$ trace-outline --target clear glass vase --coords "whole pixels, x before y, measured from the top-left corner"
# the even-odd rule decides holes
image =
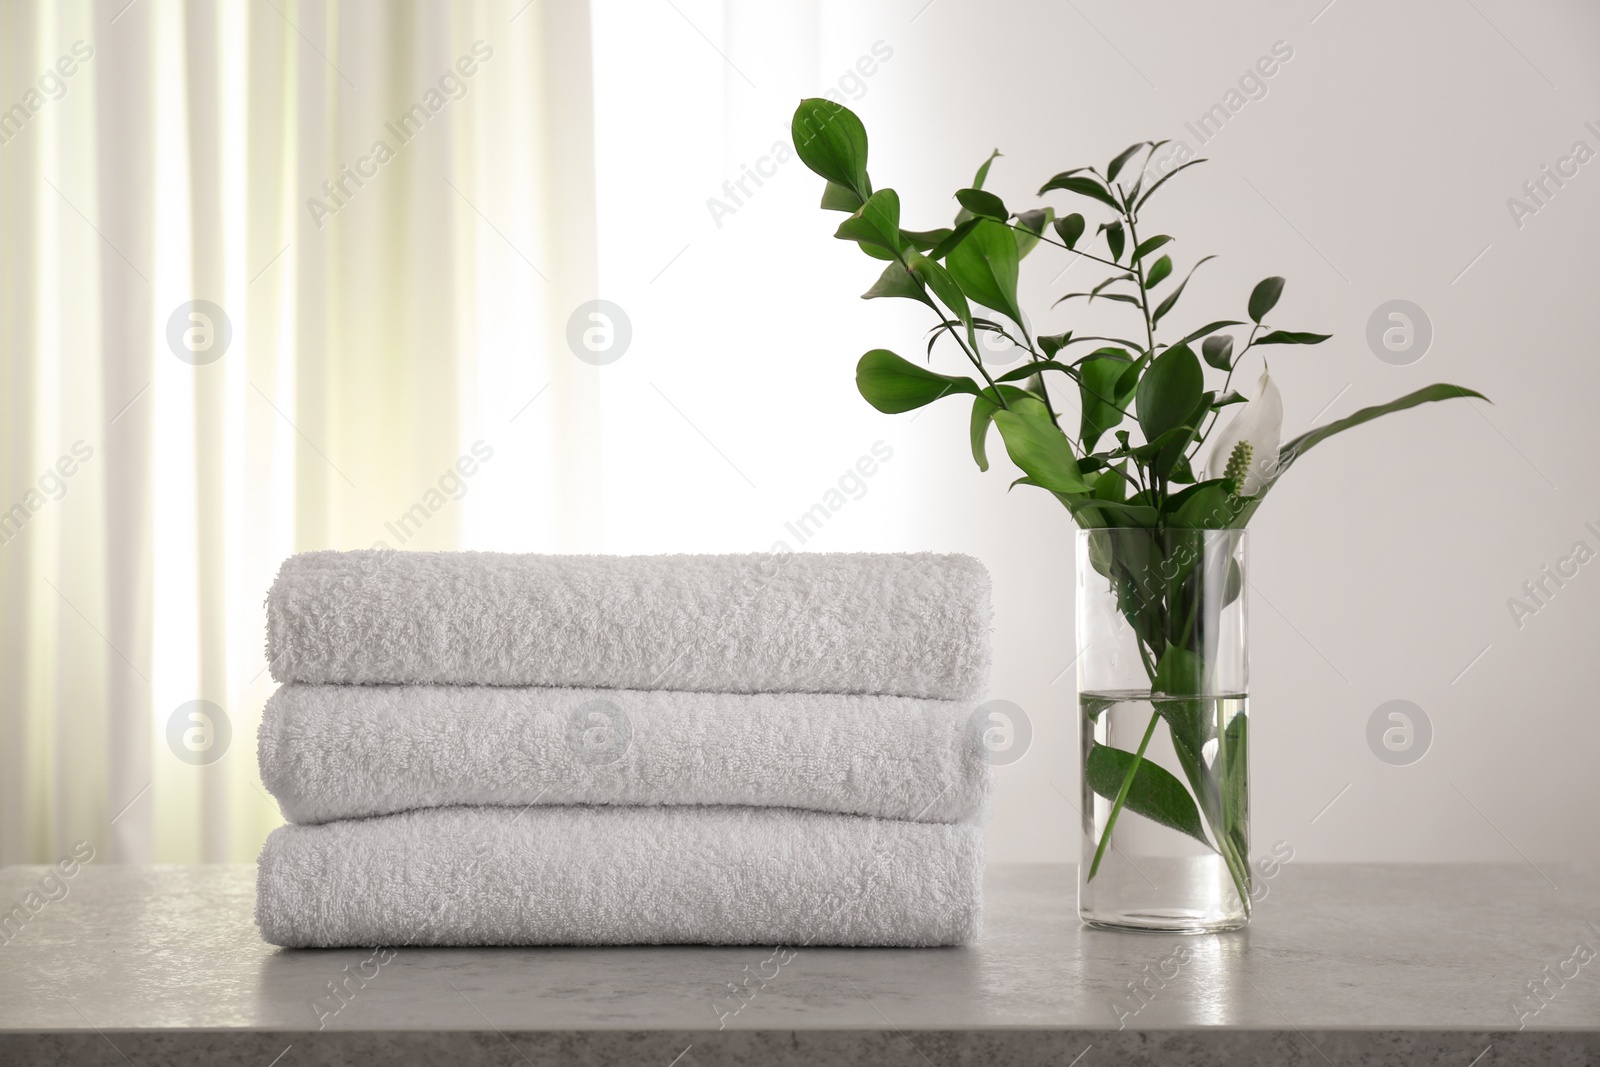
[[[1079,877],[1079,910],[1082,921],[1094,927],[1197,933],[1238,929],[1248,922],[1250,911],[1246,532],[1242,530],[1166,530],[1116,528],[1078,531],[1076,592],[1083,836]]]

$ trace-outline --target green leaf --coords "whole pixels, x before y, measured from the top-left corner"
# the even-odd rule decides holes
[[[1082,235],[1086,226],[1086,221],[1081,214],[1074,212],[1056,221],[1054,227],[1061,240],[1069,249],[1074,247],[1077,241]]]
[[[1177,754],[1191,784],[1201,798],[1201,806],[1209,818],[1214,815],[1214,794],[1214,783],[1210,782],[1203,758],[1204,745],[1215,735],[1215,716],[1209,713],[1213,701],[1202,699],[1159,699],[1155,709],[1168,724]],[[1181,653],[1184,660],[1180,673],[1194,667],[1193,683],[1197,688],[1202,677],[1199,656],[1179,646],[1169,646],[1168,653]],[[1211,786],[1211,796],[1206,797],[1205,786]]]
[[[1152,441],[1130,448],[1126,448],[1114,454],[1129,456],[1142,464],[1150,466],[1157,476],[1168,477],[1176,459],[1187,448],[1195,433],[1194,428],[1186,424],[1167,431]],[[1119,438],[1124,431],[1118,431]]]
[[[1226,529],[1231,527],[1242,507],[1232,493],[1233,485],[1224,478],[1199,483],[1180,494],[1183,499],[1173,498],[1177,506],[1168,517],[1169,526],[1184,529]]]
[[[1013,232],[1017,243],[1019,258],[1025,257],[1038,243],[1045,227],[1054,220],[1054,209],[1050,207],[1018,213],[1016,227]]]
[[[1131,273],[1122,273],[1105,279],[1094,287],[1089,293],[1090,298],[1100,294],[1111,285],[1120,282],[1137,282],[1137,276]]]
[[[1004,373],[995,378],[996,383],[1012,382],[1028,378],[1046,371],[1056,371],[1065,372],[1071,377],[1074,373],[1074,369],[1068,365],[1055,360],[1034,360],[1012,370]]]
[[[1076,167],[1069,170],[1058,173],[1053,180],[1057,180],[1088,171],[1092,171],[1092,167],[1082,166],[1084,167]]]
[[[1218,320],[1207,324],[1192,332],[1181,339],[1181,343],[1188,343],[1211,334],[1220,329],[1243,324],[1240,320]]]
[[[1001,322],[975,315],[973,322],[976,329],[992,332],[1015,344],[1021,345]]]
[[[985,160],[976,171],[971,185],[967,191],[982,191],[993,161],[1001,156],[1000,150],[996,149]],[[985,211],[974,211],[962,200],[962,205],[955,217],[954,222],[958,225],[977,217],[989,217],[989,213]],[[956,197],[960,200],[959,192]]]
[[[1136,751],[1127,754],[1128,758],[1123,763],[1123,774],[1114,796],[1110,798],[1113,802],[1107,817],[1087,878],[1092,881],[1107,847],[1110,843],[1113,830],[1133,784],[1136,773],[1140,770],[1148,747],[1156,729],[1161,721],[1158,714],[1151,717],[1142,735]],[[1085,784],[1093,787],[1086,772]],[[1085,763],[1087,767],[1088,756],[1086,752]]]
[[[1153,438],[1147,435],[1147,443],[1135,452],[1140,461],[1147,463],[1157,478],[1169,478],[1181,483],[1194,480],[1184,460],[1184,454],[1197,433],[1199,423],[1208,411],[1213,394],[1203,392],[1195,401],[1189,412],[1174,426],[1161,432]],[[1192,369],[1197,381],[1203,381],[1203,374],[1199,368],[1199,364],[1187,346],[1176,346],[1157,358],[1162,359],[1175,351],[1180,353],[1183,364]],[[1173,394],[1170,398],[1175,405],[1181,394]]]
[[[1196,262],[1182,283],[1159,304],[1152,317],[1152,323],[1158,323],[1169,312],[1179,299],[1198,267],[1211,259],[1217,258],[1213,255],[1207,255]]]
[[[971,188],[981,190],[986,179],[993,161],[1001,156],[1001,152],[996,148],[991,154],[980,166],[975,173]]]
[[[1155,508],[1145,505],[1128,503],[1119,498],[1119,494],[1109,489],[1102,495],[1100,488],[1110,482],[1120,489],[1123,477],[1116,471],[1102,471],[1100,475],[1086,477],[1086,483],[1093,483],[1093,489],[1088,493],[1073,494],[1057,492],[1053,494],[1070,512],[1076,525],[1081,529],[1143,527],[1152,528],[1159,517]],[[1033,478],[1022,478],[1013,483],[1013,487],[1018,484],[1039,485]]]
[[[900,206],[898,195],[893,189],[883,189],[871,195],[857,212],[839,226],[835,234],[836,238],[855,241],[864,247],[873,246],[883,249],[893,257],[902,250],[899,226]]]
[[[1085,481],[1092,481],[1092,494],[1097,502],[1125,504],[1129,483],[1124,464],[1103,465],[1095,477]],[[1085,471],[1089,470],[1092,464],[1105,463],[1102,458],[1090,456],[1080,462],[1080,470]],[[1156,516],[1151,515],[1152,522]]]
[[[901,236],[903,243],[921,252],[926,252],[931,249],[950,236],[953,232],[951,228],[940,228],[929,231],[917,231],[901,230]]]
[[[1017,303],[1018,260],[1017,245],[1010,229],[998,222],[988,219],[979,219],[976,226],[950,250],[945,259],[946,267],[959,286],[971,300],[1000,312],[1020,324],[1023,318]]]
[[[1031,397],[1014,401],[1008,409],[994,413],[993,420],[1000,430],[1011,459],[1036,484],[1057,493],[1082,493],[1087,491],[1068,440],[1052,422],[1044,403]]]
[[[1117,359],[1104,357],[1087,359],[1080,366],[1080,396],[1081,400],[1080,441],[1084,451],[1092,451],[1102,435],[1118,426],[1123,420],[1130,395],[1118,388],[1128,363]]]
[[[1121,221],[1114,221],[1102,227],[1106,235],[1107,243],[1114,262],[1119,261],[1125,245],[1125,232]]]
[[[940,374],[904,359],[889,350],[875,349],[864,354],[857,366],[856,381],[861,395],[876,409],[885,413],[900,413],[922,407],[946,395],[955,393],[976,394],[980,392],[978,385],[970,379]]]
[[[931,258],[913,254],[910,258],[911,268],[918,279],[931,289],[941,302],[966,325],[969,348],[977,348],[973,328],[973,316],[966,296],[946,268]]]
[[[1385,415],[1414,407],[1424,403],[1457,398],[1475,398],[1489,400],[1486,396],[1474,390],[1446,383],[1436,383],[1384,404],[1363,408],[1351,415],[1307,432],[1286,443],[1279,451],[1277,476],[1308,450],[1327,438]]]
[[[1054,220],[1054,208],[1047,207],[1040,209],[1032,209],[1017,214],[1017,225],[1036,236],[1042,234],[1044,227]]]
[[[1162,655],[1152,682],[1152,691],[1158,694],[1177,696],[1198,695],[1202,690],[1203,662],[1197,654],[1180,645],[1170,645]]]
[[[1083,528],[1114,526],[1152,528],[1157,521],[1158,512],[1151,506],[1062,494],[1057,495],[1072,513],[1075,521]]]
[[[1132,257],[1132,262],[1139,262],[1149,253],[1163,246],[1174,239],[1168,235],[1158,235],[1141,242],[1136,248]]]
[[[854,193],[858,201],[864,202],[872,193],[867,173],[868,142],[865,129],[859,118],[847,107],[822,98],[809,98],[801,101],[792,118],[791,133],[797,154],[809,169],[831,182],[844,187]]]
[[[970,441],[972,453],[980,471],[988,471],[989,465],[986,450],[986,442],[989,428],[993,415],[1003,409],[982,394],[975,396],[970,425]]]
[[[992,218],[1004,223],[1010,217],[1010,213],[1001,199],[994,194],[973,188],[958,190],[955,195],[961,205],[975,216]]]
[[[1196,803],[1186,788],[1174,775],[1147,759],[1140,759],[1123,802],[1126,809],[1160,824],[1185,834],[1211,847],[1206,837]],[[1085,764],[1085,778],[1091,789],[1097,794],[1109,800],[1115,800],[1129,771],[1135,764],[1136,754],[1109,746],[1093,744]]]
[[[1215,368],[1224,371],[1232,371],[1232,362],[1233,337],[1227,335],[1213,335],[1206,338],[1202,344],[1202,354],[1206,363]]]
[[[1120,213],[1122,207],[1103,184],[1094,178],[1077,176],[1075,172],[1068,171],[1057,175],[1039,189],[1039,196],[1051,190],[1060,189],[1072,192],[1100,201]]]
[[[1219,770],[1226,802],[1227,830],[1236,851],[1242,857],[1248,854],[1248,757],[1247,714],[1237,713],[1229,720],[1223,733],[1223,744],[1219,747],[1218,762],[1222,764]]]
[[[1092,341],[1107,341],[1124,348],[1142,351],[1142,342],[1121,338],[1097,335],[1075,335],[1068,334],[1060,336],[1070,336],[1070,343],[1082,343]]]
[[[1139,300],[1133,296],[1124,294],[1097,292],[1076,292],[1067,294],[1053,302],[1052,307],[1073,298],[1080,297],[1096,298],[1127,303],[1135,306],[1139,306]]]
[[[1140,376],[1150,360],[1150,356],[1146,354],[1141,356],[1137,361],[1125,369],[1123,378],[1119,382],[1118,386],[1119,392],[1125,390],[1131,392],[1135,388]],[[1121,342],[1131,348],[1137,348],[1137,344],[1130,342]]]
[[[1234,602],[1242,594],[1244,586],[1244,577],[1238,560],[1230,558],[1228,562],[1228,570],[1224,586],[1222,605],[1224,607]]]
[[[1145,283],[1148,288],[1153,288],[1172,273],[1172,262],[1169,256],[1161,255],[1150,268]]]
[[[1119,261],[1126,243],[1126,233],[1121,221],[1114,221],[1105,227],[1108,249],[1111,251],[1113,262]]]
[[[1091,359],[1102,358],[1111,358],[1126,365],[1136,362],[1141,357],[1136,357],[1125,347],[1121,348],[1106,346],[1102,346],[1089,354],[1076,360],[1074,364],[1081,364]],[[1121,342],[1126,346],[1132,347],[1131,342]]]
[[[977,225],[980,220],[973,218],[960,223],[942,239],[927,252],[929,258],[937,260],[945,259],[951,250],[963,241],[966,237]]]
[[[1221,824],[1220,797],[1216,782],[1207,766],[1203,755],[1206,742],[1215,736],[1216,716],[1214,712],[1216,701],[1203,699],[1188,700],[1163,700],[1156,703],[1156,711],[1167,722],[1174,752],[1202,812],[1214,828]]]
[[[917,300],[931,307],[933,306],[924,289],[923,283],[897,260],[888,264],[874,285],[862,295],[863,299],[898,297]]]
[[[1070,342],[1072,335],[1071,330],[1062,333],[1053,335],[1044,335],[1036,338],[1037,344],[1047,357],[1053,357]]]
[[[1319,344],[1333,335],[1302,332],[1275,330],[1266,334],[1255,341],[1254,345],[1284,344],[1307,345]]]
[[[853,213],[859,209],[864,201],[849,188],[830,181],[826,183],[820,205],[821,209],[840,211],[847,213]]]
[[[1200,482],[1171,495],[1164,500],[1164,510],[1171,515],[1178,513],[1188,502],[1192,497],[1203,491],[1210,482]],[[1224,479],[1212,480],[1223,485]],[[1194,548],[1200,548],[1197,544]]]
[[[1096,720],[1106,710],[1121,702],[1116,699],[1103,699],[1090,697],[1083,694],[1080,698],[1080,706],[1084,715],[1091,720]]]
[[[1138,422],[1147,442],[1154,442],[1163,435],[1183,425],[1199,403],[1204,387],[1204,375],[1197,358],[1187,345],[1174,345],[1155,357],[1139,380],[1136,393],[1136,410]]]
[[[1150,142],[1142,141],[1130,146],[1120,153],[1109,162],[1105,178],[1109,182],[1113,182],[1124,166],[1138,150],[1147,146]]]
[[[1219,396],[1213,401],[1212,406],[1215,410],[1229,405],[1246,402],[1249,398],[1245,396],[1236,390],[1230,389]]]
[[[1280,299],[1285,282],[1284,277],[1272,276],[1263,280],[1256,285],[1250,296],[1248,304],[1248,313],[1255,323],[1260,324],[1264,316],[1270,312]]]
[[[1130,203],[1137,198],[1145,180],[1146,175],[1142,169],[1132,186],[1121,191],[1121,195],[1124,201]],[[1148,156],[1146,162],[1148,164]]]
[[[1180,165],[1158,179],[1135,203],[1134,210],[1136,214],[1156,191],[1169,180],[1180,172],[1192,166],[1205,162],[1205,159],[1194,159]]]

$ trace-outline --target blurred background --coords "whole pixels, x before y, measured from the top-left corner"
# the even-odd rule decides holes
[[[1474,387],[1495,400],[1430,405],[1350,432],[1299,462],[1252,523],[1253,810],[1258,848],[1286,841],[1298,860],[1516,861],[1599,860],[1596,696],[1584,680],[1600,629],[1599,355],[1590,321],[1600,224],[1600,8],[1573,0],[1310,0],[1183,4],[1097,0],[511,0],[445,4],[109,0],[0,6],[0,862],[47,862],[86,839],[110,862],[250,861],[280,817],[256,776],[254,733],[268,693],[262,601],[282,558],[300,549],[368,547],[586,552],[929,549],[977,555],[996,579],[994,697],[1015,706],[989,837],[991,861],[1070,861],[1077,856],[1071,520],[1046,494],[1017,489],[1005,457],[981,475],[968,454],[965,404],[885,417],[854,393],[853,363],[869,347],[919,354],[928,322],[908,301],[859,301],[880,268],[831,234],[840,217],[817,210],[822,183],[792,156],[787,120],[801,96],[832,95],[865,119],[875,185],[899,189],[908,228],[947,226],[976,167],[998,146],[988,185],[1017,210],[1056,171],[1107,160],[1133,140],[1170,138],[1211,162],[1184,172],[1145,213],[1174,243],[1178,270],[1213,252],[1170,321],[1184,328],[1241,315],[1251,285],[1270,273],[1290,280],[1275,321],[1335,339],[1272,357],[1292,434],[1439,379]],[[1089,272],[1044,247],[1025,260],[1023,291],[1038,333],[1114,322],[1048,306]],[[1412,731],[1400,753],[1373,741],[1398,706]],[[1397,307],[1411,332],[1398,350],[1379,341]],[[820,503],[829,518],[802,539],[793,523]],[[865,455],[884,459],[870,479],[848,474]]]

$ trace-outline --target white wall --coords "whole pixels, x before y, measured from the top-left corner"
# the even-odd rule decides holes
[[[1290,279],[1278,319],[1335,339],[1275,358],[1291,433],[1440,379],[1479,388],[1496,404],[1437,404],[1349,433],[1300,462],[1261,511],[1253,527],[1254,811],[1258,845],[1284,838],[1309,860],[1600,859],[1600,839],[1585,826],[1600,799],[1593,697],[1584,680],[1600,627],[1600,562],[1587,566],[1519,628],[1506,602],[1581,539],[1600,551],[1594,400],[1600,382],[1588,307],[1600,277],[1591,253],[1600,214],[1600,161],[1589,164],[1519,228],[1506,201],[1580,140],[1600,152],[1600,11],[1574,0],[1520,6],[1506,0],[1177,5],[955,0],[828,4],[598,0],[594,16],[601,295],[628,310],[635,338],[625,357],[600,370],[602,551],[766,549],[820,496],[879,439],[895,455],[805,549],[956,550],[981,557],[996,580],[995,695],[1021,704],[1033,722],[1032,750],[1000,775],[989,853],[994,861],[1069,859],[1075,854],[1076,740],[1073,722],[1072,527],[1065,512],[1040,492],[1008,492],[1009,463],[980,475],[967,453],[963,404],[893,418],[873,411],[854,393],[852,365],[871,346],[918,354],[927,321],[912,308],[858,300],[878,268],[831,234],[838,217],[815,210],[821,182],[791,158],[718,225],[706,202],[781,139],[796,100],[841,85],[869,127],[874,184],[899,189],[909,225],[945,225],[976,164],[1000,146],[990,185],[1015,208],[1056,170],[1106,159],[1136,138],[1195,138],[1184,129],[1280,40],[1294,54],[1201,153],[1212,160],[1173,184],[1148,219],[1178,237],[1177,262],[1216,252],[1173,316],[1178,325],[1240,315],[1250,285],[1270,273]],[[1435,329],[1427,357],[1407,368],[1381,363],[1363,339],[1369,314],[1395,297],[1420,304]],[[1365,742],[1369,714],[1395,697],[1423,707],[1435,731],[1427,758],[1404,768],[1380,763]],[[1087,267],[1050,284],[1066,261],[1041,248],[1025,265],[1025,291],[1043,331],[1074,321],[1042,309]],[[846,74],[879,42],[893,54],[856,82]]]

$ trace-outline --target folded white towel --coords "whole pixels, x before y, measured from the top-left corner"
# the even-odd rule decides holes
[[[452,805],[741,805],[796,808],[935,822],[971,821],[983,815],[993,778],[970,703],[898,697],[826,694],[724,694],[653,691],[474,686],[350,686],[287,684],[268,700],[257,739],[260,776],[291,822],[310,823]]]
[[[982,868],[982,831],[975,826],[915,823],[777,809],[554,807],[515,811],[503,808],[448,808],[314,826],[282,826],[269,835],[258,865],[256,921],[266,941],[288,947],[693,943],[714,944],[927,946],[966,943],[978,933]]]
[[[886,694],[959,700],[982,698],[990,663],[990,585],[986,569],[972,557],[955,555],[790,553],[774,555],[571,556],[357,551],[301,553],[285,561],[268,597],[268,655],[274,679],[318,683],[428,683],[606,687],[752,693],[789,691]]]

